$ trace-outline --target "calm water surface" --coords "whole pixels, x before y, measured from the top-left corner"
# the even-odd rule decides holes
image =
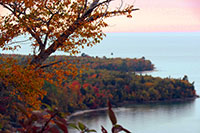
[[[200,70],[199,72],[200,64],[200,33],[155,33],[151,34],[143,33],[138,34],[134,33],[124,33],[122,34],[109,34],[107,38],[99,45],[91,49],[86,49],[82,51],[90,55],[97,56],[103,56],[112,57],[110,54],[112,52],[114,53],[113,57],[129,57],[129,58],[136,57],[140,57],[144,56],[152,61],[155,65],[157,71],[145,73],[154,76],[164,77],[181,78],[185,75],[188,75],[190,81],[195,83],[195,87],[198,94],[200,94]],[[184,102],[148,104],[132,105],[125,107],[118,108],[114,109],[118,119],[119,123],[131,131],[135,133],[200,133],[200,99],[197,99],[193,101]],[[100,125],[104,125],[106,129],[111,129],[111,123],[105,111],[90,113],[82,115],[77,118],[73,118],[73,121],[81,121],[85,123],[88,127],[95,129],[100,133]]]
[[[92,48],[87,48],[81,51],[92,56],[106,57],[114,57],[131,58],[140,57],[144,56],[152,61],[156,68],[156,71],[148,73],[145,73],[155,76],[164,77],[181,78],[185,75],[188,75],[190,81],[195,83],[195,87],[198,94],[200,94],[200,31],[195,33],[116,33],[112,33],[108,34],[106,38],[102,42],[96,46]],[[127,107],[118,108],[114,109],[117,116],[118,121],[126,128],[135,133],[200,133],[200,99],[197,99],[194,101],[170,103],[148,104],[140,105],[131,105]],[[105,111],[99,112],[86,114],[73,119],[73,121],[81,121],[85,123],[88,127],[95,129],[100,133],[100,125],[104,125],[106,129],[111,129],[111,123]],[[27,54],[31,52],[27,50],[28,48],[27,46],[22,44],[22,48],[15,52],[21,54]],[[75,131],[71,131],[69,132],[76,133]],[[55,53],[58,54],[64,54],[62,53]],[[13,53],[11,52],[5,52],[8,53]],[[111,56],[111,52],[113,55]],[[20,38],[17,39],[21,40]]]

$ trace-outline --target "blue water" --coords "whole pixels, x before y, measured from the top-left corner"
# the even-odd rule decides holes
[[[151,60],[155,65],[157,71],[144,73],[150,75],[162,77],[182,78],[185,74],[188,76],[190,81],[193,82],[194,80],[197,94],[200,94],[200,70],[199,72],[200,64],[200,33],[116,33],[114,34],[109,34],[104,41],[100,44],[89,49],[85,49],[83,52],[93,56],[98,56],[131,58],[136,57],[144,57]],[[163,103],[139,105],[132,105],[129,107],[116,108],[114,110],[117,116],[118,122],[131,131],[135,133],[200,133],[200,99],[196,99],[195,101],[182,102],[168,103]],[[100,125],[104,125],[106,129],[111,129],[111,123],[108,117],[106,112],[97,112],[83,115],[73,119],[73,121],[83,121],[88,127],[93,128],[100,132]],[[115,53],[111,56],[111,52]]]
[[[105,39],[99,44],[91,48],[86,48],[81,51],[92,56],[97,56],[101,57],[105,56],[109,58],[116,57],[127,58],[144,57],[151,60],[154,65],[155,63],[156,71],[149,73],[154,76],[166,77],[181,78],[185,75],[187,75],[192,83],[194,81],[197,92],[200,93],[200,74],[199,70],[200,66],[200,32],[195,32],[193,33],[109,33]],[[113,55],[110,54],[113,53]]]
[[[107,57],[120,57],[125,58],[144,57],[151,60],[154,65],[155,63],[156,71],[148,73],[146,73],[154,76],[165,77],[181,78],[185,75],[188,76],[190,81],[193,82],[194,80],[197,94],[200,94],[200,70],[199,72],[200,64],[200,32],[194,33],[109,33],[103,41],[92,48],[87,48],[81,51],[92,56]],[[114,110],[117,116],[118,122],[131,131],[135,133],[200,133],[200,99],[197,99],[194,101],[170,103],[148,104],[142,105],[132,105],[129,107],[116,108]],[[111,122],[110,122],[106,112],[97,112],[83,115],[73,119],[72,121],[83,121],[88,127],[96,129],[100,133],[100,126],[104,125],[106,129],[111,129]],[[21,50],[14,53],[27,54],[32,51],[24,44]],[[72,133],[76,133],[75,131],[71,131]],[[61,52],[56,54],[62,54]]]
[[[97,56],[101,56],[112,57],[110,52],[113,52],[115,58],[116,57],[126,57],[131,58],[144,56],[146,57],[159,56],[200,56],[199,48],[200,48],[199,42],[200,40],[200,32],[196,32],[198,33],[109,33],[105,38],[100,44],[98,44],[92,48],[86,48],[83,52],[87,53],[90,55]]]

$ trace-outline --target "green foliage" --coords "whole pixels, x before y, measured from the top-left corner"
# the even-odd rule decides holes
[[[96,130],[92,129],[90,129],[83,124],[84,123],[78,122],[77,124],[71,123],[70,122],[69,127],[73,128],[81,132],[82,133],[87,133],[96,132]]]

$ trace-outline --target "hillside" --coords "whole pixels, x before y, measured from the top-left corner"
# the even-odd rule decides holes
[[[113,105],[117,105],[126,101],[135,102],[137,103],[155,101],[163,101],[179,99],[183,99],[192,98],[196,96],[196,94],[193,83],[189,83],[187,76],[182,79],[164,78],[154,77],[146,75],[145,76],[139,75],[134,72],[139,71],[153,70],[154,66],[150,61],[145,59],[144,57],[139,59],[106,58],[102,58],[86,56],[81,56],[77,57],[73,56],[52,56],[45,62],[48,66],[48,61],[59,62],[67,62],[67,64],[58,65],[58,64],[47,67],[44,67],[44,71],[48,73],[55,73],[55,76],[53,77],[53,81],[45,81],[43,89],[47,91],[47,95],[44,97],[43,102],[49,105],[59,107],[62,111],[67,112],[72,112],[83,109],[105,107],[108,99],[112,102]],[[19,64],[23,64],[27,58],[31,58],[30,56],[14,55],[0,55],[6,57],[13,57],[18,60]],[[68,74],[64,73],[64,69],[69,73],[71,69],[77,71],[77,75],[74,77]],[[66,77],[61,80],[60,75],[56,75],[56,70],[62,69],[64,74],[62,74]],[[53,84],[60,81],[60,86]],[[55,71],[52,71],[52,66]]]

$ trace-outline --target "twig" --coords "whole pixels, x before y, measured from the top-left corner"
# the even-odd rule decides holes
[[[49,120],[47,121],[46,122],[42,129],[39,133],[43,133],[45,130],[45,129],[49,123],[58,113],[58,110],[57,112],[53,114]]]
[[[47,65],[42,66],[39,68],[44,68],[49,67],[55,64],[57,64],[64,61],[65,60],[61,60],[53,63],[51,63]]]

